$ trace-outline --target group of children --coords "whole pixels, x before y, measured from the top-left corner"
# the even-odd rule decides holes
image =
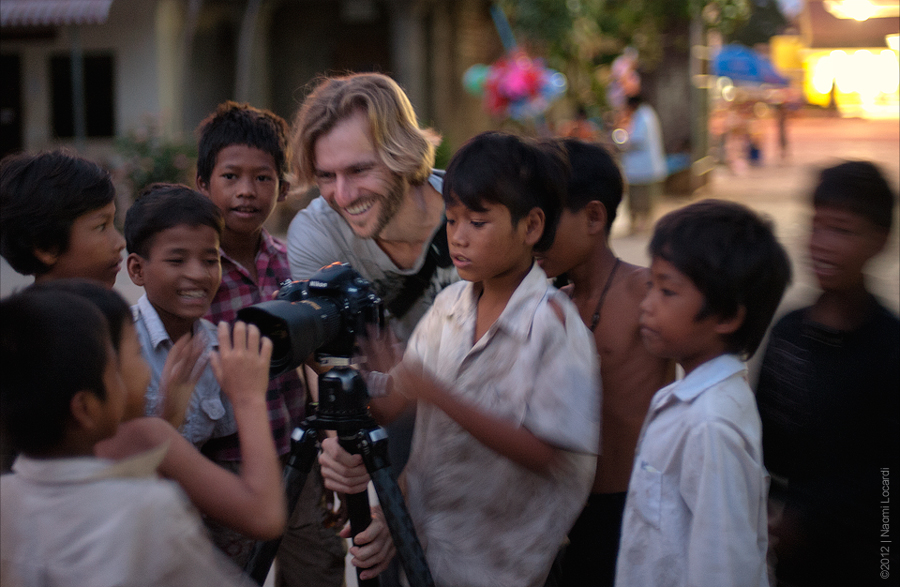
[[[384,396],[371,399],[373,413],[385,422],[414,400],[418,405],[412,452],[401,482],[412,519],[437,584],[540,587],[555,579],[562,585],[768,585],[767,569],[768,422],[783,422],[790,389],[763,395],[763,382],[785,376],[767,351],[758,407],[743,364],[761,344],[790,279],[790,264],[769,223],[740,204],[705,199],[661,218],[650,243],[650,269],[619,261],[609,246],[609,233],[623,190],[620,169],[605,148],[572,139],[536,141],[502,133],[482,133],[462,146],[448,165],[443,188],[450,255],[462,281],[445,288],[415,330],[401,358],[391,340],[364,339],[365,369],[383,373]],[[304,416],[305,389],[298,373],[265,382],[271,345],[256,328],[235,321],[237,309],[270,298],[289,274],[284,247],[262,227],[284,195],[290,152],[284,120],[249,106],[226,103],[201,124],[197,190],[174,184],[149,185],[126,213],[124,241],[116,229],[112,185],[106,172],[87,161],[58,152],[7,157],[0,168],[0,252],[18,272],[35,275],[35,285],[2,301],[2,418],[5,444],[22,454],[2,481],[1,567],[3,584],[113,584],[239,585],[239,571],[214,551],[180,493],[152,473],[174,480],[206,517],[217,545],[241,566],[253,541],[288,534],[278,557],[288,575],[343,573],[343,553],[336,533],[321,533],[320,494],[311,489],[288,524],[279,472],[292,426]],[[871,321],[897,323],[865,293],[861,269],[885,244],[895,203],[885,182],[878,205],[851,181],[816,204],[812,259],[825,294],[801,320],[847,333]],[[326,488],[356,494],[368,483],[360,459],[326,438],[320,460]],[[386,527],[378,514],[351,551],[365,578],[378,574],[390,556]],[[125,246],[128,277],[146,293],[131,310],[111,289]],[[862,233],[848,260],[822,243],[821,230]],[[884,358],[897,364],[896,326],[889,326]],[[547,279],[564,274],[572,284],[559,291]],[[676,362],[685,375],[674,382]]]

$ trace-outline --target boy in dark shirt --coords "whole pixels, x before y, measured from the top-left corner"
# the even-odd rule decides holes
[[[813,305],[787,314],[773,328],[760,371],[757,399],[763,426],[765,464],[773,475],[772,502],[784,501],[781,515],[771,525],[778,584],[827,586],[881,584],[879,561],[893,553],[881,549],[882,481],[897,464],[900,402],[900,321],[867,290],[863,270],[868,261],[884,249],[890,232],[896,198],[879,170],[869,162],[852,161],[823,170],[813,194],[814,211],[809,249],[812,267],[822,292]]]

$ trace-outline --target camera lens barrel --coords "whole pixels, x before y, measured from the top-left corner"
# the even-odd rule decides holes
[[[273,343],[273,350],[270,368],[270,379],[299,366],[318,348],[338,335],[341,327],[341,313],[339,305],[333,299],[316,297],[294,302],[278,300],[263,302],[238,311],[238,319],[250,323],[257,325],[263,335],[269,337]]]
[[[321,269],[308,280],[288,281],[284,283],[275,300],[267,301],[239,310],[237,314],[238,319],[258,326],[262,334],[273,341],[273,352],[270,369],[270,379],[301,365],[316,350],[322,355],[349,359],[353,355],[357,335],[365,335],[367,324],[382,325],[384,317],[382,299],[371,290],[369,282],[364,279],[349,265],[336,262]]]

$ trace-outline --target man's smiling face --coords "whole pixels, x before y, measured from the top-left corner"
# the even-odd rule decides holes
[[[394,217],[406,197],[407,187],[402,178],[387,168],[377,152],[366,115],[363,111],[359,111],[340,121],[329,131],[316,140],[314,149],[316,182],[322,195],[331,207],[340,214],[360,238],[377,238]]]

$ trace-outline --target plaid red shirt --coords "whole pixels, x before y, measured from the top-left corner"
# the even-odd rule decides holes
[[[205,318],[215,323],[223,320],[232,323],[236,320],[237,311],[247,306],[272,299],[272,294],[278,291],[282,282],[290,277],[290,269],[284,244],[273,237],[264,229],[262,233],[260,249],[255,259],[258,282],[254,282],[249,272],[225,253],[221,251],[222,275],[221,284]],[[279,456],[289,452],[291,431],[305,416],[305,391],[303,382],[295,370],[270,381],[267,393],[268,415]],[[231,461],[241,460],[237,434],[214,441],[213,446],[204,447],[204,453],[214,460]]]

